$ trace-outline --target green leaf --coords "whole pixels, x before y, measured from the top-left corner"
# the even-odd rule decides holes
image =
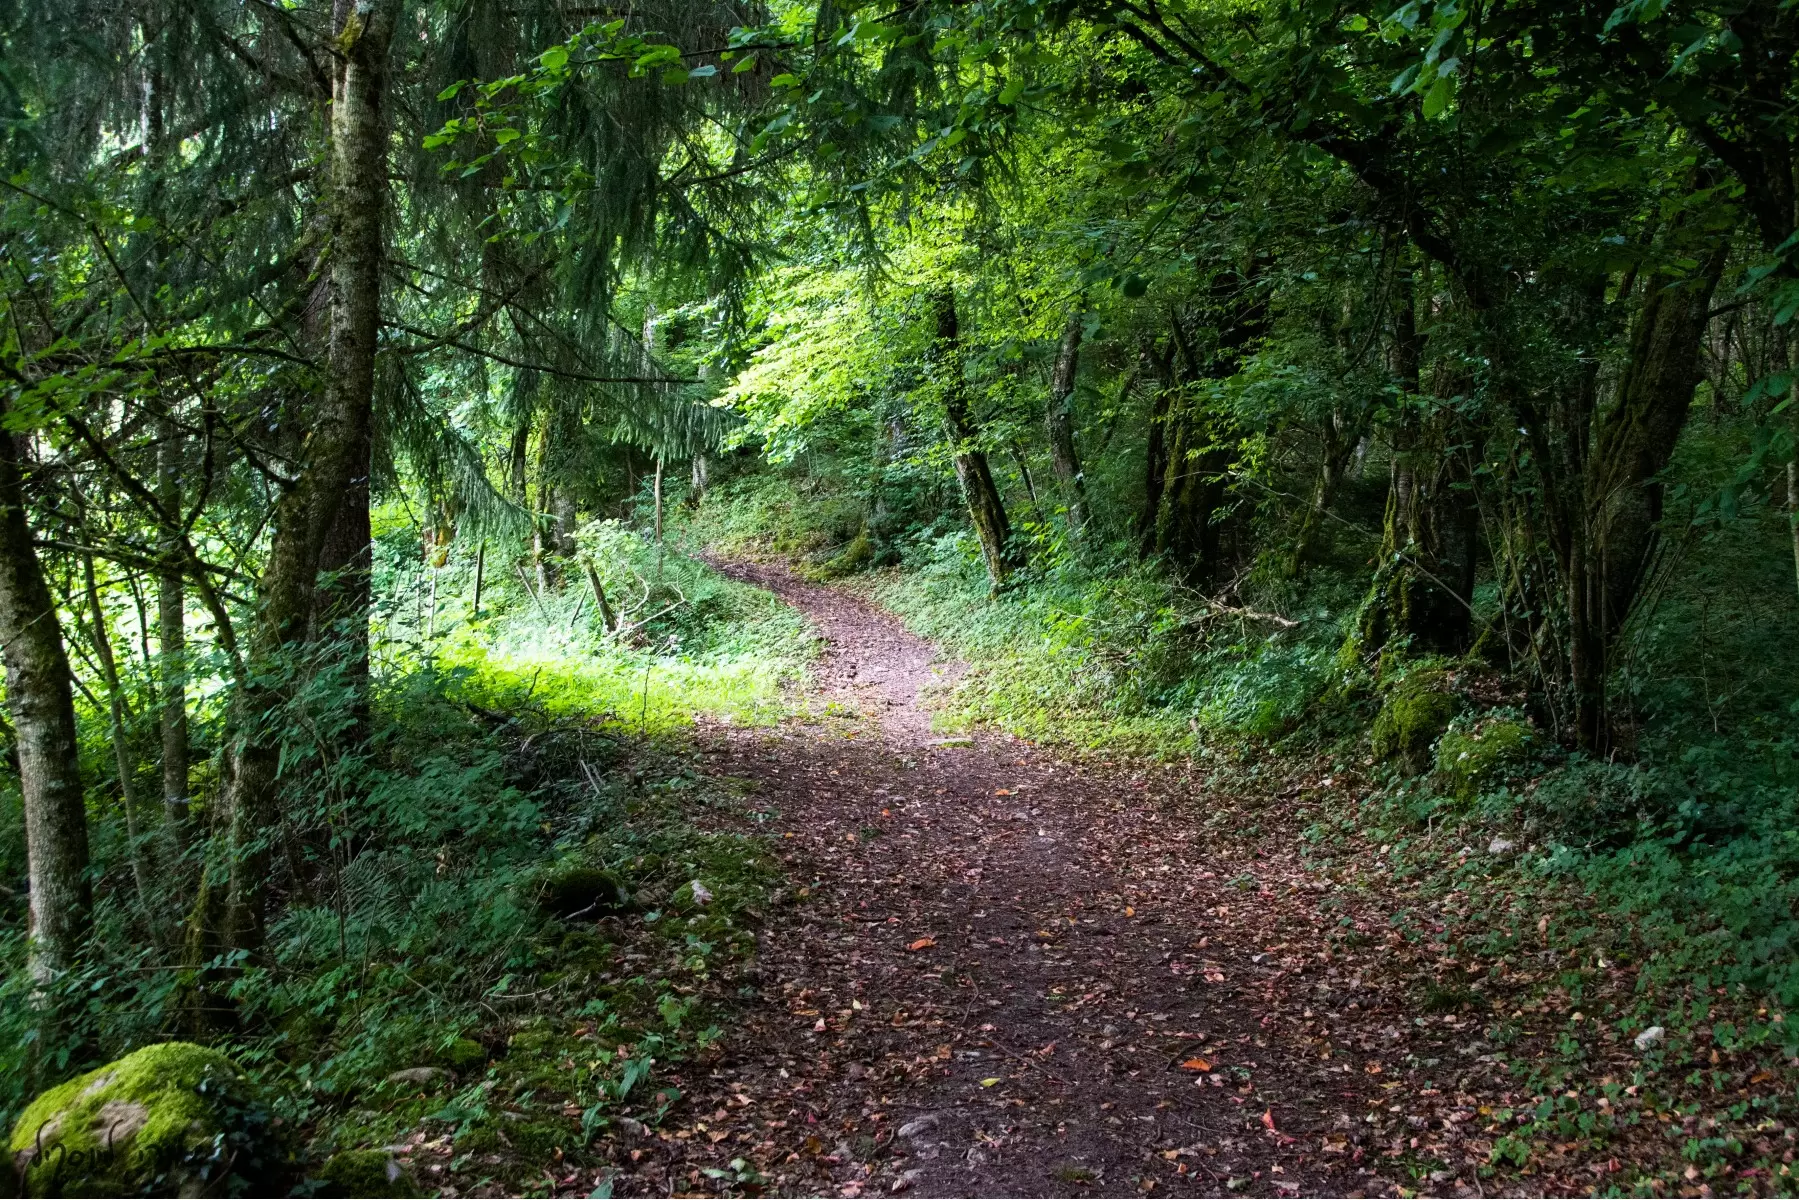
[[[1013,104],[1026,87],[1024,79],[1015,79],[1007,84],[998,96],[998,103],[1006,105]]]
[[[447,101],[454,98],[462,89],[467,81],[460,80],[453,83],[438,93],[436,97],[438,101]]]
[[[502,146],[509,144],[519,138],[521,134],[517,128],[506,127],[495,130],[493,135],[495,143]]]
[[[1121,291],[1126,298],[1133,299],[1139,298],[1146,294],[1148,287],[1148,281],[1141,275],[1134,272],[1123,277],[1121,284]]]
[[[732,69],[732,74],[740,74],[753,69],[757,61],[757,56],[752,53],[735,64]]]
[[[652,46],[634,60],[633,66],[637,69],[642,70],[680,61],[681,53],[678,47],[666,44]]]
[[[1427,119],[1434,119],[1445,111],[1453,95],[1453,82],[1449,77],[1439,76],[1425,95],[1422,106],[1422,114]]]
[[[691,69],[688,73],[688,78],[695,79],[712,77],[718,73],[717,65],[708,64]]]
[[[550,47],[540,57],[540,64],[547,70],[556,71],[566,66],[569,58],[569,53],[566,46],[559,45]]]
[[[798,87],[800,82],[796,75],[789,73],[781,73],[770,80],[770,86],[779,88],[786,87]]]

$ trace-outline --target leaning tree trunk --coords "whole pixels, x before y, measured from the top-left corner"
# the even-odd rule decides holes
[[[1078,311],[1070,317],[1061,337],[1052,370],[1046,414],[1046,429],[1053,467],[1063,495],[1070,532],[1078,538],[1084,533],[1088,518],[1083,477],[1075,443],[1072,405],[1078,369],[1079,351],[1084,329],[1084,314]]]
[[[1612,653],[1623,631],[1653,555],[1662,514],[1661,472],[1668,466],[1690,413],[1692,397],[1702,376],[1700,354],[1712,298],[1727,263],[1728,243],[1719,238],[1705,255],[1697,272],[1681,278],[1659,272],[1650,279],[1614,405],[1603,415],[1594,434],[1584,482],[1584,513],[1579,515],[1565,564],[1576,735],[1584,748],[1606,749],[1611,732],[1605,691]]]
[[[237,747],[226,804],[230,853],[224,917],[223,944],[234,950],[259,952],[265,937],[266,900],[280,759],[279,711],[286,697],[279,680],[295,647],[305,636],[322,551],[352,485],[366,474],[366,449],[370,434],[379,305],[387,152],[382,114],[388,53],[400,0],[384,0],[344,11],[336,43],[342,55],[331,114],[332,302],[326,385],[304,446],[298,480],[277,505],[275,531],[262,578],[252,651],[260,666],[236,700]]]
[[[36,553],[26,515],[22,470],[24,458],[20,435],[0,431],[0,647],[5,659],[7,702],[16,733],[28,864],[29,898],[28,969],[41,1001],[54,981],[78,961],[91,924],[88,839],[68,663],[54,603]],[[11,405],[0,397],[0,419]]]
[[[1010,540],[1009,520],[984,452],[977,448],[969,409],[954,292],[946,287],[933,296],[936,324],[936,357],[943,390],[945,432],[951,444],[956,469],[993,588],[997,590],[1018,564]]]

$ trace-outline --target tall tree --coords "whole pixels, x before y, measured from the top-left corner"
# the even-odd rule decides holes
[[[1084,533],[1088,520],[1085,485],[1074,435],[1073,400],[1079,365],[1079,352],[1085,326],[1085,313],[1077,309],[1065,324],[1052,365],[1045,421],[1053,468],[1062,492],[1070,531],[1078,537]]]
[[[0,648],[6,666],[7,702],[16,734],[28,856],[31,924],[29,932],[30,973],[40,988],[47,988],[79,961],[92,924],[88,837],[69,669],[56,607],[39,561],[28,518],[24,475],[27,458],[27,435],[7,427],[0,430]],[[10,394],[0,392],[0,424],[10,424],[17,409]],[[23,385],[26,380],[9,368],[13,383]]]

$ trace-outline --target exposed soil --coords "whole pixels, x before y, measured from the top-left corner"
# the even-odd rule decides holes
[[[823,644],[790,718],[772,730],[711,723],[698,730],[700,766],[712,778],[705,818],[768,840],[792,885],[761,926],[756,958],[705,983],[713,1002],[738,989],[719,1044],[656,1075],[675,1089],[631,1101],[658,1123],[615,1118],[588,1153],[611,1166],[545,1169],[547,1194],[644,1195],[1559,1195],[1609,1191],[1659,1195],[1788,1194],[1799,1128],[1784,1117],[1792,1074],[1754,1047],[1698,1034],[1643,1049],[1632,941],[1578,892],[1518,888],[1506,843],[1434,847],[1454,886],[1429,881],[1381,840],[1378,804],[1371,837],[1338,824],[1374,786],[1344,757],[1160,763],[1063,756],[1006,736],[946,737],[932,731],[927,698],[959,672],[889,615],[844,591],[805,583],[778,567],[722,563],[726,575],[772,590],[809,617]]]
[[[1279,877],[1291,864],[1224,863],[1193,833],[1192,798],[1178,773],[1074,763],[1006,736],[934,736],[920,694],[955,671],[892,617],[843,592],[801,582],[780,568],[731,564],[726,573],[772,590],[811,618],[825,641],[805,702],[816,714],[771,731],[714,727],[703,734],[712,771],[749,781],[749,807],[763,817],[800,889],[796,905],[768,922],[760,950],[759,992],[706,1077],[683,1080],[695,1124],[639,1155],[645,1169],[618,1189],[711,1190],[738,1157],[776,1193],[910,1192],[918,1195],[1347,1194],[1390,1191],[1350,1135],[1381,1068],[1292,1038],[1304,1005],[1281,983],[1318,964],[1304,946],[1271,942],[1270,922],[1235,917],[1305,883]]]

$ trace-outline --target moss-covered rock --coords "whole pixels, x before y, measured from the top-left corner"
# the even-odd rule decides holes
[[[481,1043],[467,1037],[457,1037],[441,1048],[436,1056],[439,1062],[461,1075],[479,1071],[489,1060],[487,1048]]]
[[[23,1113],[13,1128],[8,1149],[24,1195],[45,1196],[182,1195],[270,1188],[278,1184],[287,1162],[273,1117],[250,1078],[226,1055],[191,1043],[171,1042],[149,1046],[41,1094]]]
[[[866,526],[863,526],[841,551],[818,566],[810,573],[817,579],[822,581],[840,578],[862,571],[872,564],[876,556],[875,546]]]
[[[323,1185],[315,1194],[322,1197],[372,1198],[420,1196],[422,1192],[400,1164],[387,1151],[372,1149],[342,1151],[331,1156],[318,1171],[318,1178]]]
[[[1391,689],[1375,722],[1372,733],[1373,750],[1378,760],[1395,763],[1408,774],[1421,774],[1430,767],[1432,746],[1448,728],[1459,710],[1459,700],[1449,689],[1445,672],[1424,669],[1405,676]]]
[[[588,864],[569,863],[547,869],[534,879],[535,902],[545,911],[563,917],[599,917],[631,907],[631,895],[622,880],[615,873]]]
[[[1530,756],[1534,732],[1523,722],[1505,717],[1491,717],[1469,725],[1450,728],[1438,741],[1436,753],[1436,775],[1442,791],[1464,801],[1472,801],[1484,790],[1501,781]]]

